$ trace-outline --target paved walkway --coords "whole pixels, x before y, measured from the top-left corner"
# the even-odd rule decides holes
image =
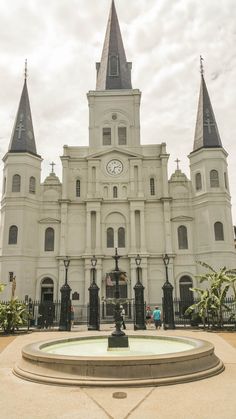
[[[162,387],[124,388],[94,388],[64,387],[37,384],[21,380],[12,374],[12,368],[16,361],[21,355],[21,348],[28,343],[48,339],[58,338],[59,333],[55,331],[50,332],[40,331],[25,335],[19,335],[16,339],[10,337],[8,343],[0,354],[0,419],[105,419],[109,418],[116,419],[226,419],[236,419],[236,350],[232,345],[236,345],[236,333],[224,333],[220,334],[207,332],[178,330],[179,331],[157,331],[162,335],[174,335],[194,337],[210,341],[214,344],[217,356],[221,358],[225,365],[225,371],[219,375],[211,378],[191,383]],[[60,332],[60,337],[74,335],[94,335],[102,332],[89,332],[80,328],[74,327],[72,332]],[[125,399],[117,399],[113,396],[116,391],[125,393]],[[142,334],[150,334],[157,333],[154,329],[138,333]],[[106,325],[103,330],[111,331],[111,325]],[[8,338],[0,337],[0,348],[3,340]],[[132,334],[132,330],[127,330],[127,334]],[[230,339],[231,344],[225,340]]]

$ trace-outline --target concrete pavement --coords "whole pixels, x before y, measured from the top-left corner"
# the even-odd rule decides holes
[[[72,335],[94,335],[102,332],[89,332],[80,327],[74,327],[72,332],[40,331],[25,335],[20,335],[9,343],[0,355],[0,419],[7,419],[94,419],[110,418],[115,419],[200,419],[234,419],[236,415],[236,349],[228,343],[222,337],[215,333],[188,330],[162,331],[149,330],[140,332],[138,334],[153,334],[187,336],[208,340],[214,344],[216,354],[225,363],[225,371],[219,375],[211,378],[195,382],[163,387],[129,388],[93,388],[63,387],[37,384],[21,380],[12,374],[12,368],[17,359],[21,356],[21,348],[28,343]],[[112,331],[111,325],[104,325],[103,330]],[[128,329],[127,334],[135,333]]]

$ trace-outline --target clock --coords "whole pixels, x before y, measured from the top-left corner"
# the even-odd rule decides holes
[[[123,165],[121,161],[116,159],[111,159],[107,164],[106,169],[108,174],[113,175],[118,175],[122,173],[123,169]]]

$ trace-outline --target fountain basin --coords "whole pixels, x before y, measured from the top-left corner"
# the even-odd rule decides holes
[[[225,370],[222,361],[214,354],[214,346],[209,342],[197,339],[160,336],[129,336],[130,351],[106,351],[107,336],[92,336],[90,337],[76,337],[39,342],[25,346],[22,350],[22,359],[14,368],[13,373],[23,379],[46,384],[90,386],[139,386],[150,385],[154,386],[180,383],[197,380],[215,375]],[[105,341],[105,349],[100,348]],[[164,348],[158,352],[158,347],[163,347],[164,343]],[[165,349],[169,346],[169,351]]]

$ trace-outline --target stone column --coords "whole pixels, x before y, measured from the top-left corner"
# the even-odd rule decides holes
[[[101,215],[100,206],[98,207],[96,211],[96,253],[101,253]]]
[[[145,217],[144,208],[140,210],[140,223],[141,241],[141,253],[146,253],[146,241],[145,224]]]
[[[61,207],[61,216],[60,235],[60,255],[65,256],[66,256],[67,250],[67,232],[68,212],[68,201],[64,201],[62,200],[60,201]]]
[[[134,210],[130,208],[130,237],[131,253],[134,253],[136,248],[136,243],[135,226],[135,212]]]
[[[86,233],[86,252],[87,254],[91,254],[91,213],[90,209],[87,208],[87,216]]]

